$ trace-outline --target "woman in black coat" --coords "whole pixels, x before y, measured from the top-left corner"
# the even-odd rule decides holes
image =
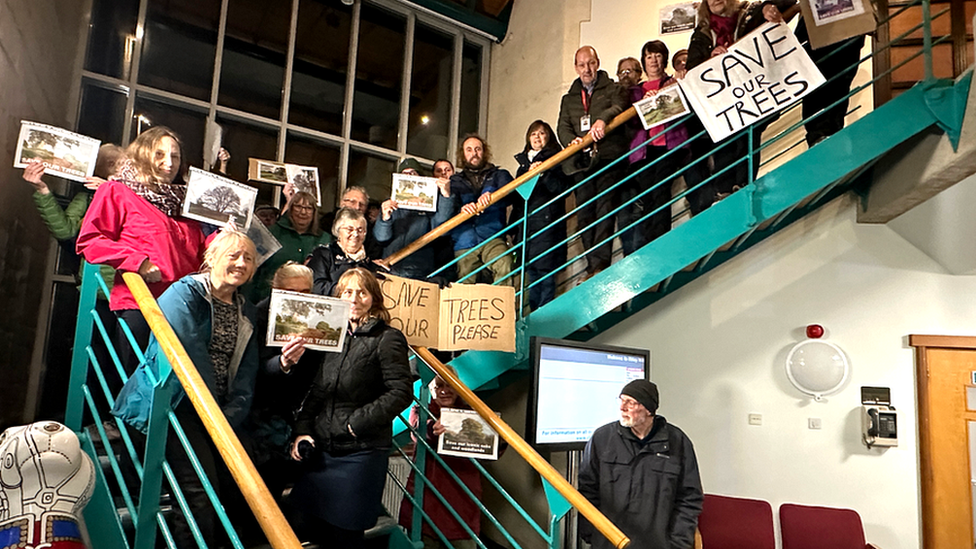
[[[333,289],[342,274],[353,268],[360,267],[376,272],[376,265],[371,259],[364,245],[367,238],[367,221],[360,211],[349,208],[342,208],[336,213],[332,228],[332,233],[335,239],[331,244],[318,246],[309,256],[307,266],[313,270],[313,293],[326,296],[333,295]]]
[[[565,223],[561,222],[553,226],[553,222],[565,214],[565,198],[560,198],[545,206],[555,197],[568,188],[569,184],[563,170],[557,167],[541,174],[528,200],[527,249],[522,251],[522,257],[526,258],[525,273],[527,277],[527,286],[551,273],[566,261],[566,245],[561,243],[553,252],[543,254],[566,238]],[[535,120],[527,129],[524,150],[514,156],[519,164],[517,177],[522,176],[538,164],[550,158],[562,149],[550,125],[542,120]],[[554,274],[529,289],[529,306],[534,311],[555,298],[556,285]],[[513,222],[525,214],[525,208],[523,200],[513,208]],[[516,243],[521,241],[523,228],[520,224],[514,229]]]
[[[407,357],[407,343],[402,333],[387,324],[389,317],[378,282],[370,271],[354,267],[339,278],[332,294],[351,304],[349,327],[341,353],[327,353],[298,415],[295,427],[296,439],[291,452],[293,460],[306,461],[307,470],[292,490],[291,501],[303,514],[310,534],[320,547],[361,547],[364,531],[374,525],[379,515],[386,474],[388,453],[392,443],[392,420],[411,403],[412,380]]]

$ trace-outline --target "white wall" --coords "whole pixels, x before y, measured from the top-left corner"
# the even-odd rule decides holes
[[[654,379],[661,389],[661,414],[683,429],[696,444],[705,492],[766,499],[775,511],[783,501],[854,508],[861,514],[868,540],[888,549],[906,549],[920,547],[919,491],[913,353],[905,341],[908,334],[974,335],[973,316],[976,277],[947,275],[942,267],[885,226],[855,224],[855,199],[845,195],[819,210],[600,336],[599,343],[651,348]],[[803,329],[809,323],[823,323],[829,339],[843,347],[852,364],[852,378],[841,391],[817,403],[793,388],[784,372],[787,349],[804,338]],[[860,386],[888,386],[899,413],[899,447],[868,451],[859,438]],[[748,413],[763,414],[763,426],[747,425]],[[822,418],[822,431],[808,430],[807,418]]]

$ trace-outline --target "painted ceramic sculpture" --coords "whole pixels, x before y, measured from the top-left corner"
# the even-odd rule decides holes
[[[94,470],[90,458],[81,449],[76,434],[58,422],[45,421],[7,429],[0,436],[0,548],[33,549],[80,549],[85,547],[82,540],[79,515],[91,496],[94,485]]]

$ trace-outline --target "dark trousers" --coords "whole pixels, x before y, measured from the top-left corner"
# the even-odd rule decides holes
[[[589,200],[607,190],[621,179],[626,169],[625,165],[621,162],[575,189],[577,225],[578,230],[582,231],[581,237],[585,250],[589,252],[586,256],[587,262],[587,272],[592,275],[610,266],[612,251],[612,243],[609,239],[614,232],[614,216],[609,216],[599,222],[595,222],[613,211],[619,203],[619,188],[604,194],[590,204],[580,207]],[[576,175],[575,184],[606,167],[609,162],[601,161],[588,170]],[[596,247],[594,245],[604,241],[608,241]]]
[[[674,176],[688,156],[680,150],[662,159],[668,151],[666,147],[648,147],[646,159],[632,165],[631,169],[634,173],[646,166],[651,165],[634,176],[622,190],[621,202],[625,203],[638,195],[645,194],[631,204],[623,208],[617,215],[617,223],[621,230],[632,223],[640,222],[632,228],[622,233],[621,238],[624,253],[628,255],[666,233],[671,228],[671,209],[668,203],[671,199],[671,187]]]
[[[136,342],[143,352],[147,347],[151,331],[144,317],[139,309],[116,310],[116,316],[127,324]],[[138,357],[127,338],[120,321],[116,333],[115,347],[122,365],[127,374],[131,376],[140,363]]]
[[[864,35],[814,50],[810,46],[804,19],[798,23],[796,35],[800,42],[808,41],[803,47],[827,80],[825,84],[802,99],[802,114],[804,119],[808,119],[822,110],[827,109],[821,114],[805,123],[807,146],[812,146],[821,140],[843,129],[845,117],[850,103],[849,98],[842,99],[836,106],[828,109],[831,104],[839,100],[849,93],[851,85],[858,69],[853,65],[860,60],[860,52],[864,44]]]
[[[528,221],[527,231],[529,238],[523,256],[527,258],[525,264],[525,271],[527,275],[526,285],[531,284],[559,268],[566,260],[566,245],[561,243],[565,238],[565,227],[563,222],[554,227],[553,222],[564,214],[563,200],[561,199],[547,207],[530,213]],[[555,276],[550,276],[529,289],[529,306],[534,311],[554,299],[556,287]],[[552,247],[556,247],[552,252],[544,253]]]

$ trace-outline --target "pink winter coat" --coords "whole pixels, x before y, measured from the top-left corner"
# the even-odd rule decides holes
[[[117,270],[115,283],[110,296],[110,307],[113,311],[137,309],[138,305],[121,277],[122,271],[137,272],[143,261],[147,258],[161,270],[162,281],[147,285],[153,296],[158,298],[172,283],[200,269],[205,248],[205,238],[197,221],[170,217],[131,190],[123,182],[109,181],[99,187],[85,216],[77,240],[76,249],[89,263],[110,265]]]

